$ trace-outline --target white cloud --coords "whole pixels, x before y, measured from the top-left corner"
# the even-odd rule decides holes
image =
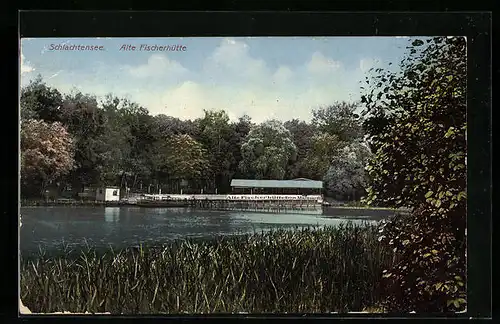
[[[203,84],[191,81],[187,81],[178,86],[167,89],[161,93],[152,94],[147,92],[142,92],[135,97],[141,104],[148,108],[153,115],[160,114],[164,114],[182,119],[195,119],[204,115],[203,110],[222,109],[226,110],[233,121],[242,115],[238,112],[244,109],[246,99],[249,95],[244,93],[239,88],[229,88],[224,86]]]
[[[154,76],[160,76],[168,74],[171,75],[178,75],[188,72],[178,61],[171,60],[162,54],[152,54],[149,59],[147,63],[136,67],[129,67],[128,72],[132,75],[139,78],[146,78]]]
[[[259,78],[268,73],[265,62],[263,60],[254,58],[249,54],[249,46],[245,42],[231,38],[224,38],[221,43],[208,58],[205,63],[205,71],[208,73],[218,72],[222,69],[233,74],[236,77],[241,77],[253,79]]]
[[[342,65],[340,61],[336,61],[323,55],[321,52],[316,52],[312,55],[311,59],[307,65],[307,68],[310,73],[317,74],[330,73],[339,69]]]
[[[340,63],[318,52],[313,54],[309,60],[293,69],[283,64],[272,71],[262,59],[251,57],[248,45],[243,41],[227,38],[207,57],[203,65],[204,69],[199,75],[194,71],[188,71],[176,62],[159,55],[153,56],[149,59],[148,64],[135,67],[127,67],[127,72],[144,77],[154,75],[172,68],[183,72],[187,72],[186,76],[193,76],[197,79],[185,78],[182,83],[167,85],[162,89],[148,87],[143,79],[138,83],[132,79],[121,81],[120,92],[114,94],[128,93],[132,99],[147,108],[152,115],[164,114],[183,119],[193,119],[204,116],[203,110],[224,109],[233,121],[246,113],[257,123],[272,118],[287,120],[294,118],[309,120],[311,116],[311,110],[338,100],[350,100],[347,87],[334,85],[330,82],[314,82],[329,77],[329,73],[336,70],[341,78],[344,71]],[[199,80],[203,73],[211,79],[203,81]],[[103,71],[95,75],[105,74],[106,67],[97,67]],[[304,79],[311,81],[301,84]],[[122,82],[127,82],[126,87]]]
[[[143,64],[134,66],[101,63],[94,61],[91,67],[83,71],[63,70],[42,71],[44,76],[50,76],[47,83],[65,92],[76,86],[83,92],[102,96],[110,92],[120,97],[127,97],[148,109],[152,115],[165,114],[183,119],[193,119],[203,116],[203,109],[225,109],[232,121],[246,113],[257,123],[272,118],[287,120],[295,118],[306,120],[311,119],[311,109],[330,104],[336,101],[356,99],[351,97],[357,96],[356,83],[363,71],[376,60],[367,58],[360,61],[359,66],[348,68],[332,58],[317,51],[296,66],[279,65],[273,68],[259,57],[255,57],[245,39],[224,38],[213,52],[207,54],[201,69],[189,70],[179,62],[163,54],[154,54]],[[174,82],[164,82],[170,77]]]
[[[162,113],[184,119],[187,118],[196,118],[202,116],[203,108],[207,109],[211,109],[215,107],[210,107],[210,103],[213,99],[208,88],[191,81],[187,81],[180,85],[179,87],[167,90],[161,97],[160,102],[163,107],[152,107],[153,110],[162,109],[156,113]],[[212,99],[208,102],[208,98]]]
[[[21,51],[21,58],[20,67],[21,75],[35,71],[35,68],[32,66],[30,62],[26,60],[24,55],[22,53],[22,49]]]
[[[281,84],[285,83],[291,79],[294,73],[292,71],[289,67],[285,66],[280,66],[275,72],[273,75],[273,82],[279,84]]]
[[[250,115],[255,122],[261,122],[273,118],[284,120],[296,118],[304,120],[311,120],[311,109],[330,104],[337,100],[349,100],[348,90],[333,86],[325,86],[321,87],[313,86],[296,91],[289,86],[285,89],[277,88],[271,88],[264,90],[257,87],[199,83],[188,81],[176,87],[167,89],[161,93],[155,93],[143,91],[132,96],[137,102],[149,109],[151,114],[164,114],[183,119],[194,119],[203,116],[203,110],[224,109],[233,121],[244,114]]]

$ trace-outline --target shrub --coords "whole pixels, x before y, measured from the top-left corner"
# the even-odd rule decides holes
[[[409,56],[401,63],[402,73],[385,72],[379,68],[370,96],[362,96],[370,116],[364,124],[370,135],[370,143],[376,152],[375,157],[368,167],[371,183],[368,193],[368,202],[383,204],[392,207],[407,207],[414,210],[410,217],[399,217],[385,224],[381,231],[381,241],[396,252],[401,261],[384,273],[385,285],[385,306],[392,310],[405,311],[456,311],[465,309],[465,282],[466,168],[466,43],[463,37],[437,37],[428,39],[425,48],[423,40],[412,40]]]

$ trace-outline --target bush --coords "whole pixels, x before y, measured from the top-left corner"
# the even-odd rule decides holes
[[[414,211],[410,216],[399,216],[384,224],[381,230],[380,241],[397,252],[397,263],[391,268],[385,270],[383,275],[384,299],[381,305],[390,310],[425,312],[435,312],[458,311],[464,310],[466,301],[465,280],[466,276],[465,267],[465,242],[457,225],[442,221],[443,217],[454,217],[459,220],[461,215],[450,214],[437,216],[433,214],[424,206]]]
[[[407,207],[413,210],[412,216],[389,221],[381,231],[381,241],[398,254],[401,261],[384,273],[385,285],[385,306],[391,310],[436,312],[464,310],[466,302],[465,281],[466,173],[466,45],[464,37],[437,37],[427,39],[427,46],[419,39],[411,40],[410,55],[401,64],[403,73],[399,74],[378,69],[372,93],[362,98],[370,115],[365,124],[372,147],[376,152],[375,157],[367,168],[371,179],[367,202],[396,207]]]

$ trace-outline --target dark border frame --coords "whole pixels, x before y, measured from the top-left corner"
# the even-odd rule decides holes
[[[492,285],[491,260],[491,175],[492,171],[491,156],[491,12],[447,13],[331,12],[186,12],[81,11],[21,11],[19,15],[19,37],[155,37],[196,36],[200,37],[219,36],[438,36],[467,36],[468,66],[468,111],[467,115],[468,131],[468,219],[468,313],[454,316],[460,318],[488,318],[492,317],[491,290]],[[10,318],[18,316],[18,281],[12,279],[18,276],[18,253],[17,248],[18,218],[13,216],[17,213],[17,191],[11,191],[9,210],[2,219],[2,230],[8,241],[8,249],[2,259],[12,266],[2,278],[5,287],[9,286],[8,303],[2,305],[3,311]],[[392,316],[384,314],[346,314],[341,317],[371,318]],[[298,314],[287,318],[339,318],[339,315],[306,315]],[[230,315],[234,318],[266,318],[284,317],[278,315]],[[192,316],[148,316],[142,319],[195,318]],[[50,316],[31,315],[26,317],[52,321],[57,319]],[[409,314],[404,317],[431,318],[422,314]],[[15,167],[12,161],[12,174],[17,174],[17,158]],[[12,187],[17,188],[18,177],[14,176]],[[222,316],[204,315],[205,318],[218,319]],[[122,316],[104,316],[100,318],[125,318]],[[17,148],[17,139],[8,143]],[[81,316],[70,316],[70,320]]]

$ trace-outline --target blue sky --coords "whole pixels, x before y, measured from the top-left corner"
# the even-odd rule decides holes
[[[49,86],[55,87],[65,94],[75,88],[85,93],[90,93],[101,97],[108,93],[133,100],[148,109],[152,115],[164,114],[184,119],[196,118],[203,115],[203,109],[225,109],[233,120],[245,114],[250,115],[254,121],[259,122],[272,118],[287,120],[294,118],[310,120],[311,110],[338,101],[354,101],[360,98],[360,86],[370,67],[387,67],[390,61],[395,68],[404,55],[410,40],[406,37],[245,37],[202,37],[196,38],[52,38],[21,39],[21,86],[25,86],[39,74]],[[120,51],[120,47],[125,44],[138,45],[143,44],[176,45],[186,46],[186,51],[173,52]],[[50,44],[103,45],[104,51],[50,51]]]

